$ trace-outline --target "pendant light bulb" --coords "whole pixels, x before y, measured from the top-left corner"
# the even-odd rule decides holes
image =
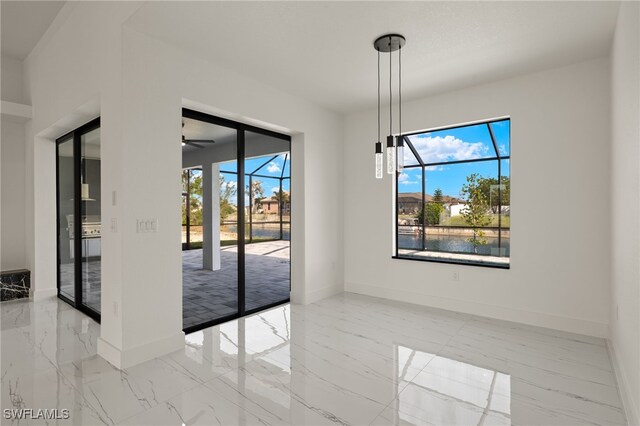
[[[383,157],[382,146],[381,142],[378,141],[375,145],[376,145],[375,152],[375,175],[376,179],[382,179],[383,177]]]
[[[396,150],[394,142],[394,137],[391,135],[387,137],[387,174],[391,174],[395,173],[396,153]]]
[[[397,170],[399,173],[403,171],[404,165],[404,142],[402,136],[397,136],[396,152],[397,158]]]

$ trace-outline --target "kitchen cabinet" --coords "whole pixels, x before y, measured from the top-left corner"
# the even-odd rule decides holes
[[[93,237],[91,238],[84,238],[82,241],[82,258],[91,257],[101,257],[101,237]],[[70,246],[70,250],[71,258],[74,259],[74,241],[72,238],[69,242]]]

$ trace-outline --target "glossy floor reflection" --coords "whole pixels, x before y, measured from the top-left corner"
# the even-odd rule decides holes
[[[1,345],[2,408],[68,408],[72,418],[55,424],[195,425],[274,424],[312,425],[325,424],[383,425],[410,424],[458,425],[557,424],[626,424],[604,340],[345,293],[307,306],[287,305],[187,335],[185,349],[120,372],[95,355],[99,325],[62,302],[11,302],[0,305],[2,318]]]

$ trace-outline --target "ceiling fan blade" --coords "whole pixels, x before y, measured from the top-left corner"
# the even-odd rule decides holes
[[[184,144],[185,143],[187,145],[196,147],[201,149],[206,148],[205,146],[201,145],[198,143],[191,140],[185,140]]]
[[[215,140],[211,140],[193,139],[186,139],[186,142],[206,143],[215,143]]]

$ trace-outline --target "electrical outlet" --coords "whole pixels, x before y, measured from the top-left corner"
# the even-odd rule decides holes
[[[115,233],[116,231],[117,233],[117,220],[116,218],[112,218],[111,221],[111,232]]]
[[[457,280],[458,282],[460,278],[459,275],[459,271],[454,271],[452,275],[452,280],[457,282]]]

